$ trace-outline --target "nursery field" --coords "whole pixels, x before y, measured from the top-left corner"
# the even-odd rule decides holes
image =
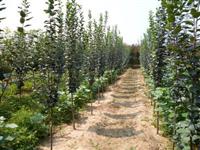
[[[43,25],[40,29],[33,29],[35,22],[31,22],[34,17],[31,12],[33,1],[27,0],[21,0],[16,12],[19,17],[16,29],[4,28],[4,23],[8,16],[4,16],[10,6],[7,0],[0,0],[0,150],[122,150],[200,150],[200,21],[200,0],[158,0],[159,8],[149,12],[149,25],[141,41],[136,44],[130,45],[126,43],[117,25],[110,25],[109,14],[106,10],[98,16],[90,10],[86,12],[76,0],[45,0],[45,7],[43,12],[47,18],[42,19]]]
[[[49,137],[50,139],[50,149],[53,149],[54,132],[54,128],[62,124],[72,124],[73,129],[76,130],[76,119],[80,116],[80,112],[86,107],[88,102],[92,107],[94,100],[100,97],[100,93],[104,92],[107,86],[113,83],[124,70],[127,66],[129,62],[130,46],[124,43],[117,26],[110,26],[107,24],[108,18],[108,12],[99,15],[98,19],[93,18],[91,11],[88,11],[87,22],[85,21],[81,6],[74,0],[70,0],[65,3],[60,0],[47,0],[45,9],[46,17],[44,21],[44,28],[40,30],[29,30],[30,22],[33,18],[30,9],[31,6],[29,0],[22,0],[21,4],[18,8],[19,20],[19,25],[16,31],[12,31],[7,29],[0,31],[1,35],[0,42],[1,46],[0,53],[0,150],[35,150],[42,140]],[[0,12],[6,11],[7,7],[3,0],[0,0]],[[3,15],[0,19],[2,25],[6,18]],[[91,107],[91,113],[94,111]]]
[[[194,150],[199,149],[200,139],[200,57],[199,52],[200,48],[199,45],[200,41],[199,36],[200,30],[199,26],[200,14],[200,0],[189,0],[173,1],[162,0],[161,5],[155,13],[151,12],[150,11],[149,20],[150,25],[141,43],[140,56],[140,61],[146,77],[148,85],[151,90],[150,94],[153,99],[154,111],[157,121],[156,121],[158,132],[161,123],[161,127],[173,142],[173,149]]]
[[[73,130],[69,125],[65,125],[58,127],[54,137],[54,148],[61,150],[72,150],[70,149],[79,150],[113,150],[111,149],[120,150],[130,150],[134,149],[139,150],[155,150],[157,149],[162,150],[166,150],[170,143],[167,139],[161,136],[156,133],[156,129],[153,125],[153,108],[150,100],[147,96],[148,90],[145,85],[144,79],[142,73],[140,69],[128,69],[124,74],[120,76],[118,81],[114,84],[108,87],[102,98],[100,100],[100,104],[98,101],[94,103],[94,113],[91,117],[89,106],[85,111],[81,112],[80,120],[77,120],[77,130]],[[49,150],[50,145],[47,139],[41,146],[41,150]]]

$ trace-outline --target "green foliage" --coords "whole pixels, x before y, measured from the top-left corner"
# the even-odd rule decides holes
[[[47,126],[44,123],[45,118],[41,113],[37,113],[30,110],[26,108],[21,108],[20,110],[15,113],[12,114],[12,116],[9,121],[12,122],[13,122],[19,125],[19,127],[24,127],[28,129],[31,132],[35,134],[35,136],[39,138],[47,136],[48,130]]]
[[[199,76],[200,58],[198,54],[199,52],[199,18],[200,18],[199,9],[200,1],[196,0],[193,1],[187,0],[172,2],[166,0],[162,0],[161,4],[162,6],[156,11],[156,20],[150,15],[150,26],[142,42],[140,60],[149,80],[154,82],[150,82],[151,91],[154,102],[155,110],[160,115],[157,115],[164,125],[164,129],[173,139],[173,141],[178,149],[192,149],[199,144],[199,120],[200,111],[199,106],[200,80]]]
[[[9,97],[4,100],[4,101],[0,103],[0,115],[7,117],[5,118],[10,118],[12,114],[13,113],[14,113],[20,109],[22,107],[24,107],[37,112],[37,111],[41,111],[44,107],[39,101],[39,100],[31,96],[22,96],[20,100],[19,97],[13,96],[9,96]]]
[[[72,119],[72,114],[71,110],[72,106],[71,108],[72,104],[71,106],[70,96],[64,92],[63,91],[61,95],[60,93],[60,97],[59,100],[57,104],[53,110],[54,114],[53,112],[53,118],[52,116],[54,124],[66,123],[70,123]]]
[[[79,33],[81,36],[83,31],[82,29],[82,25],[83,21],[80,21],[81,17],[81,7],[77,4],[75,0],[69,0],[66,5],[67,9],[66,16],[66,22],[67,36],[66,40],[67,40],[68,51],[67,53],[68,61],[67,65],[68,73],[69,78],[68,79],[69,92],[71,93],[75,93],[80,84],[80,77],[81,61],[81,55],[83,51],[83,49],[78,46],[82,39],[79,38]],[[73,32],[76,31],[78,32]]]
[[[78,109],[83,107],[85,104],[89,103],[89,102],[93,97],[90,96],[91,92],[89,88],[89,83],[87,82],[83,82],[80,86],[76,93],[74,97],[75,101],[75,105],[77,109],[78,107]]]
[[[22,90],[25,94],[26,93],[32,92],[33,88],[33,82],[31,81],[25,81],[24,84],[23,88],[22,86]]]
[[[14,133],[15,137],[14,141],[10,144],[7,146],[13,149],[27,149],[31,150],[35,148],[35,147],[38,142],[39,138],[42,138],[47,136],[48,134],[48,128],[45,124],[44,119],[45,121],[45,117],[40,113],[38,113],[34,111],[24,107],[21,108],[21,109],[12,114],[11,119],[10,117],[9,122],[13,122],[17,124],[18,126]]]
[[[25,127],[21,127],[21,128],[16,129],[14,133],[14,134],[16,138],[11,142],[5,146],[5,150],[9,149],[20,150],[34,150],[36,146],[38,143],[38,139],[35,135],[35,133],[31,132],[26,128]]]
[[[10,119],[10,121],[15,123],[19,125],[20,126],[28,126],[29,121],[30,123],[30,118],[32,117],[34,113],[26,108],[22,108],[15,113],[13,113]]]
[[[74,95],[74,103],[77,110],[82,109],[85,105],[91,101],[91,99],[95,99],[98,92],[98,89],[102,91],[102,90],[106,90],[105,89],[108,84],[112,84],[108,82],[111,81],[111,78],[113,83],[117,76],[117,71],[106,71],[103,77],[97,78],[96,79],[90,90],[89,82],[87,81],[82,82],[82,83],[79,88]],[[63,122],[67,122],[67,123],[71,121],[72,117],[71,108],[72,110],[72,103],[70,99],[71,98],[69,93],[61,92],[60,90],[60,98],[54,110],[53,118],[55,124],[58,124]],[[55,117],[58,116],[60,117]],[[92,92],[91,90],[92,88]]]
[[[63,4],[61,0],[46,0],[47,7],[45,11],[48,17],[45,21],[45,31],[41,30],[28,30],[29,22],[32,18],[30,15],[30,4],[28,0],[22,0],[18,12],[20,17],[19,20],[20,25],[16,32],[6,31],[2,40],[4,46],[0,54],[0,82],[1,86],[0,93],[0,116],[5,116],[9,122],[14,122],[19,126],[13,131],[9,130],[5,130],[6,135],[12,135],[11,132],[13,132],[14,141],[5,144],[3,149],[28,150],[33,150],[40,139],[48,135],[48,125],[52,129],[53,125],[63,123],[68,123],[72,121],[74,117],[78,117],[79,112],[86,104],[95,100],[97,93],[105,91],[107,86],[115,81],[119,72],[123,70],[129,61],[130,47],[123,43],[123,39],[119,33],[117,26],[111,27],[107,25],[108,17],[108,13],[101,14],[98,21],[92,18],[91,11],[89,15],[88,27],[85,23],[81,6],[74,0],[68,0],[66,4],[66,13],[63,13]],[[6,8],[0,0],[0,11]],[[0,21],[5,18],[0,18]],[[54,134],[50,133],[51,137]]]
[[[15,140],[15,138],[14,133],[10,133],[12,132],[9,133],[9,130],[11,130],[13,132],[15,128],[19,127],[15,124],[13,123],[7,124],[9,123],[5,123],[5,119],[2,115],[0,118],[0,149],[2,149],[3,150],[8,148],[7,145]]]
[[[46,117],[40,113],[36,113],[31,117],[30,118],[29,122],[30,121],[27,127],[28,127],[29,131],[34,132],[37,138],[43,138],[47,136],[48,134],[48,127],[45,123],[45,121],[44,123]]]
[[[56,124],[64,123],[68,123],[71,122],[72,118],[72,114],[71,110],[73,106],[72,104],[71,97],[69,93],[61,92],[60,90],[60,95],[59,100],[56,106],[53,111],[54,111],[53,118],[53,122]],[[91,92],[89,88],[89,85],[87,81],[86,81],[82,83],[79,88],[74,95],[74,104],[77,110],[81,109],[82,108],[89,102],[91,98],[90,94]],[[58,116],[60,117],[55,117]]]
[[[3,0],[0,0],[0,12],[6,9],[5,4]],[[2,20],[6,19],[3,17],[0,18],[0,22],[1,24]],[[4,30],[0,29],[0,33]],[[1,36],[0,38],[2,38]]]
[[[7,97],[15,95],[17,92],[17,88],[16,84],[10,84],[12,85],[8,86],[5,92],[4,97]]]

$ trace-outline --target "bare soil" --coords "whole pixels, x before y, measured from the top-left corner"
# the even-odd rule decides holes
[[[96,102],[93,104],[94,112],[93,116],[90,113],[90,107],[85,111],[82,112],[79,121],[78,119],[76,124],[77,130],[73,130],[71,125],[64,124],[58,128],[54,136],[54,140],[53,149],[56,150],[166,150],[168,143],[168,139],[156,134],[156,130],[153,125],[153,109],[150,103],[150,99],[146,96],[147,90],[142,73],[140,69],[128,69],[120,78],[116,83],[108,88],[107,92],[104,93],[104,97],[101,99],[100,103]],[[50,144],[49,140],[45,140],[41,145],[39,149],[42,150],[50,150]]]

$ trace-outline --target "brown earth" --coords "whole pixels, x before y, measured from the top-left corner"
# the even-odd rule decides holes
[[[120,78],[115,85],[110,86],[104,96],[100,103],[96,102],[93,104],[94,110],[94,115],[91,115],[89,108],[81,113],[81,119],[77,120],[77,125],[76,123],[77,130],[72,129],[71,125],[62,125],[54,136],[54,140],[53,149],[56,150],[166,150],[168,143],[168,139],[156,134],[156,128],[152,125],[153,121],[152,105],[151,107],[150,103],[150,99],[146,96],[147,90],[142,73],[140,69],[128,69]],[[49,140],[46,140],[41,144],[40,149],[43,150],[49,150],[50,148]]]

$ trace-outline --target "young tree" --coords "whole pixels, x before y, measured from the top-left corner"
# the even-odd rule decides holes
[[[19,91],[20,98],[21,98],[22,92],[22,88],[24,85],[25,76],[29,68],[28,63],[31,49],[30,48],[28,45],[28,35],[25,29],[31,25],[27,23],[33,18],[31,17],[30,16],[30,12],[29,10],[30,6],[30,2],[29,4],[28,0],[22,0],[22,3],[20,7],[19,6],[20,22],[21,25],[22,26],[18,27],[17,31],[14,36],[13,41],[12,49],[10,49],[10,56],[9,63],[10,63],[12,67],[14,72],[16,73],[17,83],[17,87]]]
[[[1,45],[0,52],[0,81],[2,82],[1,87],[0,102],[1,102],[3,96],[8,85],[7,81],[6,83],[5,81],[6,85],[4,85],[3,80],[5,79],[5,75],[4,75],[7,71],[6,67],[4,66],[8,66],[7,65],[4,59],[3,54],[3,45],[2,41],[3,37],[2,34],[3,30],[1,28],[0,31],[0,41],[1,39],[0,44]],[[3,1],[4,0],[0,0],[0,12],[6,9],[5,4]],[[0,19],[0,23],[6,18],[2,17]]]
[[[156,87],[154,94],[162,93],[160,98],[156,94],[157,111],[163,113],[164,119],[173,137],[174,144],[173,147],[175,150],[175,146],[181,149],[195,149],[195,145],[199,142],[198,124],[199,120],[199,107],[198,103],[199,99],[199,77],[200,73],[197,68],[199,68],[199,54],[198,50],[199,36],[199,30],[198,21],[200,16],[199,5],[200,1],[182,0],[175,1],[161,0],[162,7],[157,10],[156,19],[156,24],[153,28],[151,19],[150,22],[150,28],[142,41],[141,52],[141,61],[143,66],[150,77],[154,82],[153,86]],[[155,47],[148,43],[154,43],[152,39],[156,40]],[[155,33],[153,29],[158,29]],[[149,70],[152,70],[152,74]],[[168,97],[167,95],[168,90]]]
[[[71,95],[72,109],[72,113],[73,121],[72,119],[73,125],[73,129],[77,129],[75,127],[75,111],[76,113],[75,107],[74,96],[73,96],[80,84],[80,72],[81,64],[80,60],[82,53],[81,55],[81,51],[82,49],[78,46],[82,45],[81,42],[82,40],[80,36],[79,38],[80,33],[81,35],[83,30],[83,26],[82,21],[83,23],[82,16],[81,18],[79,17],[81,13],[81,8],[76,2],[76,0],[68,0],[66,6],[66,23],[65,21],[66,28],[67,56],[68,59],[67,63],[68,77],[68,82],[69,92]]]
[[[64,73],[65,64],[66,60],[65,54],[64,33],[63,29],[64,27],[64,23],[62,9],[62,4],[60,0],[48,0],[46,3],[48,7],[45,11],[48,15],[48,20],[45,21],[46,35],[44,35],[43,42],[45,42],[41,45],[41,55],[42,53],[40,60],[43,64],[40,64],[41,77],[44,83],[41,87],[40,91],[43,96],[45,92],[46,93],[44,97],[46,98],[46,102],[48,110],[50,127],[50,129],[51,149],[53,149],[53,109],[56,105],[59,99],[59,94],[58,94],[62,77]],[[44,52],[42,52],[43,49]]]
[[[96,66],[94,46],[93,43],[94,45],[93,36],[93,31],[92,20],[92,16],[91,11],[89,11],[88,16],[89,19],[87,28],[88,42],[87,54],[88,54],[87,56],[88,60],[87,58],[88,66],[88,71],[89,83],[91,92],[93,91],[92,88],[92,86],[95,80],[95,66]],[[92,104],[93,102],[93,97],[95,97],[91,95],[91,114],[93,114]]]

